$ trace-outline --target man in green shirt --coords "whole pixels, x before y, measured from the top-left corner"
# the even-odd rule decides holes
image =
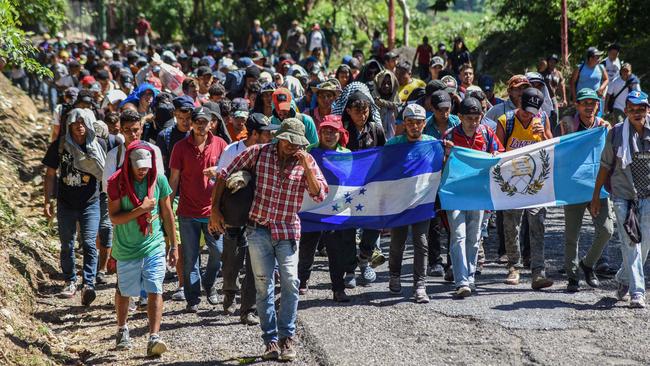
[[[128,313],[129,297],[139,296],[142,289],[148,294],[148,313],[150,334],[147,349],[147,356],[159,356],[168,349],[158,334],[162,315],[162,301],[163,283],[166,269],[165,256],[165,241],[159,221],[162,217],[166,232],[170,234],[169,265],[173,267],[177,259],[177,248],[174,219],[171,206],[170,195],[172,191],[163,172],[157,173],[154,150],[147,144],[141,141],[135,141],[128,146],[125,157],[125,163],[108,181],[109,215],[114,226],[114,239],[112,255],[117,261],[118,288],[115,297],[118,327],[117,340],[117,349],[131,349],[132,344],[126,322]]]
[[[389,290],[396,294],[401,293],[401,273],[402,261],[409,229],[411,226],[414,250],[414,298],[416,303],[429,303],[429,298],[426,292],[425,282],[426,278],[426,263],[428,248],[427,237],[430,219],[408,225],[397,227],[391,229],[391,237],[389,257],[389,270],[390,274],[389,285]],[[431,141],[436,139],[423,133],[426,123],[426,112],[423,107],[417,104],[409,104],[405,109],[403,114],[404,118],[405,134],[396,136],[386,142],[386,146],[407,143],[412,143],[420,141]]]

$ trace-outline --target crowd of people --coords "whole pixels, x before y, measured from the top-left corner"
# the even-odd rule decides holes
[[[108,274],[116,273],[117,349],[133,347],[126,318],[138,307],[147,309],[150,331],[147,355],[159,355],[168,349],[159,335],[163,304],[163,282],[168,272],[175,272],[179,283],[170,300],[186,302],[186,312],[195,313],[201,308],[202,294],[210,306],[221,305],[227,314],[238,315],[243,324],[260,325],[265,346],[264,359],[294,360],[298,298],[308,292],[315,254],[327,255],[333,302],[350,302],[345,290],[376,281],[375,269],[388,261],[389,293],[401,294],[402,261],[409,232],[414,250],[413,299],[418,303],[430,302],[425,286],[426,276],[443,277],[458,299],[473,295],[486,258],[484,248],[490,227],[496,227],[499,261],[507,267],[506,285],[519,285],[521,268],[531,269],[531,289],[539,290],[554,285],[545,272],[544,236],[546,208],[497,211],[437,210],[434,218],[402,227],[303,232],[298,214],[304,198],[320,202],[328,195],[328,184],[310,152],[319,149],[347,153],[381,146],[441,139],[447,151],[458,146],[493,154],[515,150],[547,139],[603,126],[609,129],[592,201],[564,207],[566,291],[579,292],[581,274],[588,286],[599,287],[599,275],[615,275],[619,300],[629,299],[631,307],[645,307],[644,263],[650,246],[650,127],[648,99],[630,65],[619,61],[620,45],[611,45],[604,61],[600,50],[590,46],[568,85],[556,67],[559,59],[553,54],[540,63],[539,71],[512,75],[507,82],[507,99],[497,98],[490,75],[476,76],[469,51],[459,36],[449,53],[441,42],[435,51],[425,36],[412,61],[386,49],[377,33],[368,60],[360,49],[336,63],[330,56],[336,37],[329,23],[312,25],[307,36],[296,20],[283,39],[274,24],[267,33],[256,19],[243,52],[224,42],[225,32],[218,21],[212,29],[212,44],[204,50],[151,44],[149,24],[142,15],[135,30],[137,38],[114,44],[104,41],[67,42],[61,35],[38,44],[43,63],[52,69],[54,77],[29,91],[47,96],[53,113],[51,143],[43,160],[46,169],[44,215],[57,218],[65,283],[60,296],[73,299],[79,289],[82,304],[89,307],[96,297],[95,286],[106,283]],[[586,255],[581,258],[577,249],[585,210],[592,214],[595,236]],[[614,219],[618,229],[623,260],[619,270],[603,252],[614,232]],[[77,234],[83,251],[82,281],[79,288],[75,266],[75,245]],[[633,213],[641,224],[641,238],[635,238],[624,229]],[[379,245],[381,236],[391,236],[388,253]],[[612,196],[600,199],[600,187],[606,186]],[[280,286],[280,307],[276,314],[276,285]],[[208,262],[199,260],[205,249]]]

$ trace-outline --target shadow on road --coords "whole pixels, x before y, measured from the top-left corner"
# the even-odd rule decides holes
[[[499,305],[492,308],[496,310],[507,311],[525,309],[548,309],[567,308],[577,310],[608,310],[614,307],[617,302],[615,298],[605,297],[593,304],[580,304],[563,301],[561,300],[543,299],[520,301],[509,304]]]

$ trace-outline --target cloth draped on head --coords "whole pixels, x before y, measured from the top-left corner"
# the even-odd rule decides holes
[[[153,92],[154,98],[158,95],[160,91],[153,86],[152,84],[148,83],[143,83],[136,88],[130,95],[119,104],[120,108],[126,104],[129,103],[135,104],[137,106],[139,103],[142,96],[147,90],[151,90]]]
[[[138,149],[148,150],[151,154],[152,163],[146,178],[147,182],[147,193],[146,197],[153,198],[157,179],[156,161],[155,152],[151,146],[145,142],[140,140],[135,140],[128,146],[125,154],[124,163],[121,168],[116,171],[108,180],[107,192],[110,200],[118,200],[126,196],[130,201],[134,207],[138,207],[142,204],[143,200],[138,197],[135,191],[134,183],[131,174],[131,165],[130,156],[132,152]],[[147,212],[137,217],[137,222],[140,230],[145,236],[149,234],[149,223],[148,221],[151,217],[151,213]]]
[[[74,168],[87,173],[93,176],[100,182],[102,178],[105,165],[106,153],[96,138],[96,134],[94,125],[96,121],[94,113],[90,109],[74,108],[68,115],[66,123],[66,134],[63,143],[63,149],[73,156],[73,164]],[[78,121],[79,119],[83,120],[86,130],[85,151],[73,140],[70,125]]]
[[[379,109],[375,103],[366,84],[355,81],[347,85],[343,90],[340,96],[333,102],[331,114],[343,116],[345,109],[348,105],[350,97],[354,95],[353,100],[359,99],[363,96],[370,104],[370,120],[381,123]]]

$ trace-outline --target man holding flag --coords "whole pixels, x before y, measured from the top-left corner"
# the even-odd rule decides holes
[[[447,215],[451,231],[450,252],[456,290],[455,296],[461,298],[469,296],[475,290],[474,281],[478,256],[478,252],[481,235],[481,225],[483,218],[483,210],[448,210]],[[460,111],[459,116],[462,123],[450,129],[444,134],[443,139],[451,142],[457,146],[493,154],[502,152],[504,148],[492,130],[480,122],[483,118],[483,111],[481,103],[474,97],[466,97],[460,105]]]
[[[613,222],[609,215],[610,211],[608,198],[600,198],[601,209],[598,215],[592,217],[595,231],[593,242],[585,257],[579,260],[578,243],[584,214],[590,202],[586,202],[564,206],[565,230],[565,268],[568,279],[567,292],[579,292],[579,279],[578,268],[583,270],[585,277],[585,282],[592,287],[599,287],[599,281],[593,268],[602,253],[604,248],[613,234]],[[594,89],[584,88],[577,92],[576,115],[565,117],[561,120],[560,129],[563,135],[605,126],[609,129],[610,125],[604,120],[596,116],[600,100]]]
[[[503,214],[505,243],[508,259],[508,273],[505,283],[511,285],[519,284],[519,271],[515,266],[519,261],[520,257],[519,238],[519,231],[523,214],[527,215],[529,224],[531,247],[531,268],[533,280],[532,289],[540,289],[552,286],[553,282],[544,275],[544,224],[546,209],[542,208],[505,210]],[[498,120],[497,131],[497,136],[507,151],[518,149],[538,142],[552,138],[548,117],[543,113],[539,115],[540,110],[544,100],[543,94],[537,89],[530,87],[523,91],[521,99],[521,107],[502,115]]]
[[[430,219],[411,224],[392,228],[389,257],[389,270],[390,274],[389,285],[389,290],[395,294],[401,293],[401,270],[406,241],[410,226],[412,233],[414,252],[414,271],[413,278],[415,291],[414,296],[416,303],[428,303],[430,300],[426,292],[425,282],[426,278],[426,263],[428,247],[427,240]],[[431,136],[422,133],[426,124],[426,112],[423,107],[417,104],[409,104],[405,109],[403,113],[405,133],[394,137],[386,142],[386,146],[400,144],[436,140]]]

